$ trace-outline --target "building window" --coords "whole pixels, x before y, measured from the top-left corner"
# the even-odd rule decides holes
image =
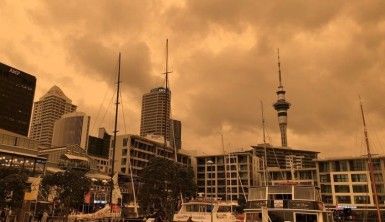
[[[365,196],[367,195],[363,196],[354,196],[354,200],[355,204],[367,204],[371,203],[369,201],[369,196]]]
[[[207,166],[207,171],[215,171],[215,166]]]
[[[215,173],[208,173],[208,178],[215,178]]]
[[[351,174],[352,182],[367,182],[367,178],[366,174]]]
[[[353,185],[353,192],[356,193],[368,193],[368,186],[366,185]]]
[[[126,156],[127,154],[127,149],[122,149],[122,156]]]
[[[335,185],[335,192],[338,193],[349,193],[350,191],[349,185]]]
[[[348,182],[348,175],[346,174],[336,174],[338,175],[333,175],[334,182]]]
[[[384,184],[376,184],[376,187],[377,193],[384,193],[385,192],[384,188]]]
[[[331,185],[326,185],[322,184],[321,187],[321,192],[324,193],[332,193]]]
[[[347,171],[348,171],[348,162],[344,160],[340,160],[342,161],[336,161],[332,162],[332,170],[336,172]]]
[[[379,204],[385,203],[385,196],[383,195],[378,195],[378,200]]]
[[[326,174],[324,175],[320,175],[320,182],[322,183],[326,183],[330,182],[330,174]]]
[[[352,171],[366,171],[366,161],[362,160],[350,160],[349,162],[351,172]]]
[[[126,168],[121,168],[121,172],[124,173],[126,173]]]
[[[128,138],[123,138],[123,147],[126,147],[128,143]]]
[[[376,171],[380,171],[381,170],[381,166],[380,159],[374,159],[372,163],[373,163],[373,169]]]
[[[127,159],[126,158],[122,158],[121,161],[121,165],[126,165],[127,161]]]
[[[374,180],[377,184],[379,182],[383,182],[383,177],[381,173],[375,173],[374,175],[374,179],[376,180]]]
[[[223,157],[217,157],[217,163],[219,164],[223,164],[224,162],[224,161]]]
[[[333,199],[331,195],[322,195],[322,197],[321,197],[323,202],[325,203],[332,204],[333,203]]]
[[[337,203],[343,203],[350,204],[351,202],[351,197],[349,196],[336,196]]]

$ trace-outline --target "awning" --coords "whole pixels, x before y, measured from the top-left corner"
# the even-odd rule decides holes
[[[46,171],[53,173],[62,172],[63,172],[65,171],[59,168],[53,167],[46,167]]]
[[[104,174],[96,173],[86,173],[86,175],[87,177],[92,179],[93,178],[101,180],[109,180],[112,178],[109,176]]]
[[[64,156],[71,160],[75,160],[86,161],[88,162],[89,161],[88,158],[82,156],[78,156],[70,154],[64,154]]]
[[[27,157],[43,160],[47,160],[47,158],[41,157],[36,155],[24,153],[11,151],[6,150],[2,149],[0,149],[0,153],[5,153],[9,155],[13,155],[18,156]]]

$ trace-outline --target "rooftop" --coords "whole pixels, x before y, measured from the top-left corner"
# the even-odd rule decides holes
[[[58,86],[54,85],[54,86],[50,88],[48,92],[39,99],[42,100],[50,96],[55,96],[63,99],[67,102],[70,103],[73,101],[67,97],[64,93]]]

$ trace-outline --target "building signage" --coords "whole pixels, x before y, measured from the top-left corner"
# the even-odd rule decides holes
[[[16,75],[19,75],[21,72],[20,71],[13,68],[11,68],[10,67],[9,72],[14,74]]]
[[[274,208],[283,208],[283,200],[274,200]]]
[[[293,200],[289,201],[289,208],[294,209],[304,209],[313,210],[317,209],[318,207],[317,205],[317,208],[316,209],[315,203],[316,202],[310,201],[298,201]]]

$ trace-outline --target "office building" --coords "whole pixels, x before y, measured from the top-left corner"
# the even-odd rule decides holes
[[[88,146],[89,132],[90,117],[84,113],[80,112],[73,112],[65,114],[59,119],[55,121],[54,126],[52,141],[52,146],[56,147],[60,146],[73,145],[78,145],[85,150]]]
[[[36,78],[33,76],[24,72],[4,64],[0,62],[0,128],[23,136],[28,136],[28,132],[30,123],[32,107],[34,96],[36,84]]]
[[[87,152],[89,155],[108,159],[109,157],[109,152],[111,140],[111,135],[110,135],[106,132],[105,128],[99,128],[98,135],[97,137],[93,136],[89,136],[89,139]]]
[[[45,95],[40,98],[40,100],[34,103],[32,119],[30,135],[29,134],[30,138],[34,139],[38,141],[40,145],[47,147],[51,146],[54,125],[55,121],[62,117],[62,115],[68,113],[76,111],[76,106],[72,104],[72,102],[63,92],[59,87],[53,86]]]
[[[110,162],[109,157],[109,152],[111,140],[111,135],[110,135],[106,132],[105,128],[99,128],[98,136],[97,137],[93,136],[89,136],[87,154],[96,162],[97,168],[100,172],[107,173],[108,173],[109,163]]]
[[[288,181],[294,181],[297,183],[311,185],[317,185],[316,166],[315,161],[317,158],[319,152],[293,148],[283,147],[275,147],[269,144],[260,144],[256,146],[252,146],[254,154],[259,160],[258,168],[256,172],[259,176],[260,185],[265,185],[265,177],[269,184],[275,184],[284,183]],[[265,168],[265,148],[266,150],[266,155],[267,159]],[[264,176],[267,171],[267,178]]]
[[[352,214],[356,222],[357,221],[369,221],[369,218],[376,218],[376,214],[374,202],[374,194],[371,183],[370,176],[368,169],[368,159],[364,156],[357,156],[355,157],[319,159],[316,161],[317,173],[317,179],[321,189],[321,197],[326,207],[331,209],[350,208],[354,211]],[[384,183],[385,179],[385,156],[373,156],[374,179],[379,203],[382,213],[382,218],[385,218],[385,187]]]
[[[199,193],[203,193],[205,197],[212,198],[216,198],[229,201],[234,200],[235,201],[242,197],[247,197],[248,193],[249,187],[257,185],[257,175],[255,172],[256,165],[258,164],[258,160],[253,155],[251,151],[244,152],[236,152],[228,154],[196,156],[197,166],[196,170],[197,174],[197,184]]]
[[[155,135],[162,136],[162,137],[166,136],[166,140],[170,142],[170,126],[171,122],[170,117],[171,91],[166,92],[166,89],[162,87],[158,87],[143,95],[142,100],[141,122],[140,129],[140,136]]]

